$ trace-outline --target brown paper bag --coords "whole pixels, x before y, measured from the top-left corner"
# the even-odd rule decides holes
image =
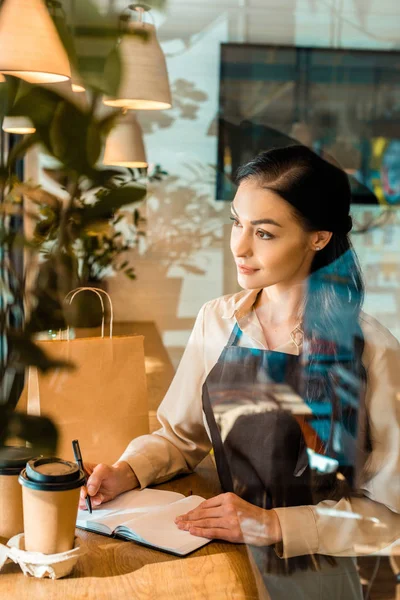
[[[143,336],[112,336],[112,304],[111,306],[110,337],[39,341],[38,345],[53,358],[74,363],[76,370],[59,369],[44,375],[33,368],[29,369],[27,401],[27,413],[36,415],[40,414],[50,417],[60,429],[60,437],[57,455],[65,459],[73,461],[72,440],[78,438],[84,461],[112,463],[116,461],[133,438],[149,432],[148,408]],[[104,336],[104,321],[101,329]]]

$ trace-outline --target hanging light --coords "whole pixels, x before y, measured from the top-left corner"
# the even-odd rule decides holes
[[[145,168],[148,166],[141,128],[134,114],[130,113],[122,116],[109,134],[106,141],[103,164],[109,166],[118,166],[132,168]]]
[[[6,116],[3,121],[2,130],[8,133],[18,134],[22,135],[35,133],[36,129],[33,124],[31,120],[27,117],[23,116]]]
[[[18,77],[30,83],[54,83],[68,80],[71,76],[70,66],[67,54],[61,42],[53,22],[43,0],[5,0],[0,10],[0,72]]]
[[[86,91],[85,87],[84,87],[78,83],[72,83],[71,85],[73,93],[82,93]]]
[[[72,73],[71,86],[73,92],[76,93],[82,93],[86,91],[86,88],[85,88],[81,79],[79,75],[77,75],[74,71],[74,69],[72,69]]]
[[[126,23],[126,33],[122,37],[119,44],[119,49],[122,65],[122,75],[117,96],[113,98],[108,96],[102,101],[108,106],[130,109],[143,110],[160,110],[167,109],[172,106],[168,75],[165,58],[157,38],[154,25],[143,22],[143,13],[150,9],[144,5],[130,5],[128,8],[137,12],[139,16],[139,21]],[[127,21],[122,17],[122,21]]]

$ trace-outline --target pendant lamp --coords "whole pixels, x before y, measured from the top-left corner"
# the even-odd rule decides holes
[[[4,0],[0,12],[0,72],[18,77],[30,83],[54,83],[68,80],[71,76],[69,61],[67,54],[60,40],[56,29],[43,0]]]
[[[86,91],[86,90],[80,77],[73,71],[72,73],[71,86],[73,92],[76,93],[82,93]]]
[[[154,25],[142,21],[143,12],[148,9],[143,5],[132,5],[127,7],[139,13],[139,21],[131,21],[125,25],[125,31],[119,43],[119,49],[122,66],[122,75],[117,96],[113,97],[106,96],[103,101],[105,105],[115,107],[139,110],[160,110],[167,109],[172,106],[168,75],[165,58],[157,38]]]
[[[18,134],[22,135],[35,133],[36,129],[33,124],[31,120],[27,117],[21,116],[6,116],[3,121],[2,130],[8,133]]]
[[[141,128],[135,116],[131,112],[121,117],[109,134],[106,141],[103,164],[109,166],[118,166],[132,168],[144,168],[148,166],[143,140]]]

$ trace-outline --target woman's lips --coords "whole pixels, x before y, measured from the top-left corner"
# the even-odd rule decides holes
[[[249,275],[253,274],[259,270],[260,269],[255,269],[241,265],[237,264],[238,270],[242,273],[248,275]]]

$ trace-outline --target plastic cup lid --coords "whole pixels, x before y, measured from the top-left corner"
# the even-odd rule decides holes
[[[24,468],[26,464],[32,457],[32,449],[24,447],[2,446],[4,447],[0,447],[0,474],[10,473],[11,474],[17,474]]]
[[[20,483],[25,486],[33,489],[44,490],[51,490],[55,491],[60,490],[74,489],[83,485],[85,481],[85,474],[80,469],[77,464],[54,457],[40,457],[29,461],[20,476]]]

